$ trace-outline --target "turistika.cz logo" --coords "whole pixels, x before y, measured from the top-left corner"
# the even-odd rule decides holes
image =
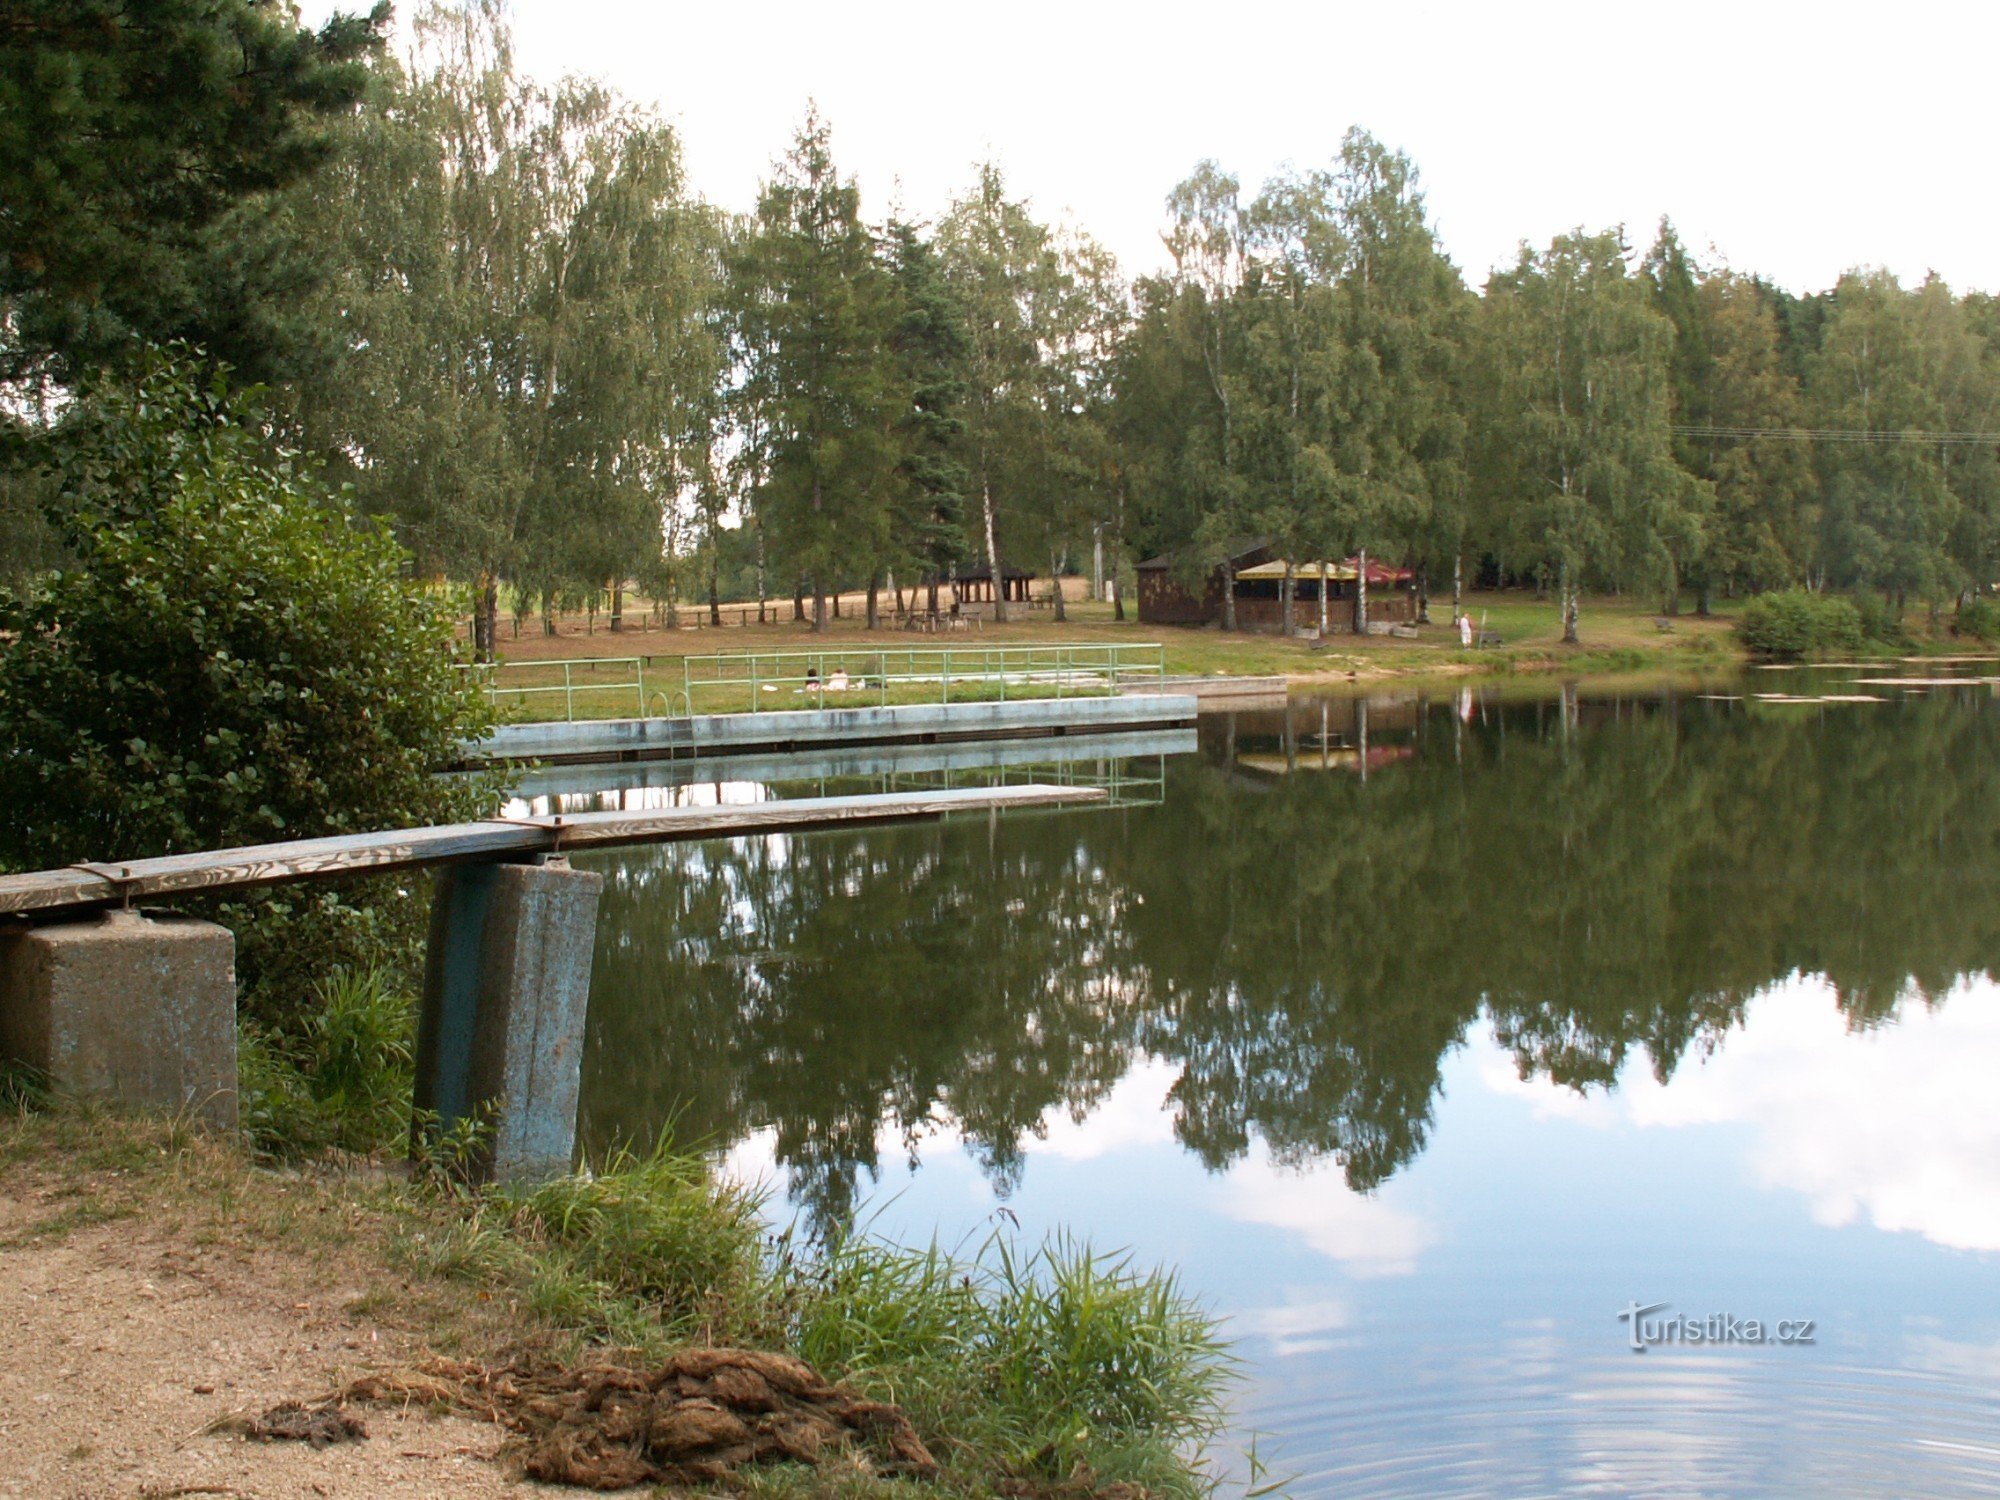
[[[1719,1312],[1698,1318],[1680,1314],[1650,1317],[1672,1306],[1668,1301],[1642,1305],[1634,1301],[1616,1315],[1619,1321],[1628,1323],[1628,1346],[1637,1354],[1656,1346],[1809,1345],[1816,1343],[1816,1319],[1783,1319],[1768,1321]]]

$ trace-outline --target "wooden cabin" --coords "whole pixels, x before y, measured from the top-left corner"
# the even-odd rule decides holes
[[[1222,604],[1224,569],[1220,561],[1207,572],[1201,594],[1192,594],[1177,575],[1189,553],[1185,550],[1157,556],[1137,564],[1138,617],[1141,623],[1200,626],[1219,622],[1223,617]],[[1229,564],[1239,571],[1268,561],[1273,555],[1268,543],[1260,538],[1247,538],[1229,543],[1224,550]]]

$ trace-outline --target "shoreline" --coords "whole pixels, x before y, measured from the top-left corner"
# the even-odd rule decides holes
[[[789,1499],[832,1491],[858,1499],[1061,1493],[1074,1466],[1101,1473],[1109,1493],[1189,1500],[1208,1491],[1201,1451],[1218,1435],[1228,1363],[1208,1320],[1155,1275],[1101,1260],[1093,1272],[1021,1246],[1017,1279],[998,1258],[945,1262],[857,1236],[823,1272],[774,1254],[758,1196],[727,1182],[704,1157],[657,1152],[530,1188],[476,1190],[408,1167],[393,1153],[330,1154],[279,1165],[233,1135],[75,1102],[15,1099],[0,1114],[0,1312],[44,1358],[0,1367],[10,1461],[0,1494],[243,1494],[404,1499],[655,1492],[658,1478],[691,1482],[691,1491]],[[508,1398],[516,1382],[584,1400],[600,1381],[645,1382],[690,1360],[776,1369],[846,1427],[791,1453],[736,1457],[691,1431],[677,1450],[652,1428],[643,1453],[659,1474],[565,1459],[533,1402]],[[1121,1309],[1132,1378],[1172,1397],[1157,1422],[1114,1433],[1069,1432],[1032,1378],[1011,1398],[1010,1345],[990,1328],[1042,1303],[1023,1277],[1079,1274],[1103,1308]],[[1106,1366],[1089,1390],[1115,1404],[1127,1377]],[[1064,1365],[1058,1329],[1038,1324],[1031,1345]],[[899,1328],[950,1333],[934,1349]],[[602,1449],[622,1461],[625,1441],[608,1430]],[[1015,1450],[1018,1433],[1031,1432],[1033,1458]]]

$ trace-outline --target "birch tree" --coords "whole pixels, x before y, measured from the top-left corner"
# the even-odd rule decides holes
[[[995,578],[995,618],[1003,623],[1009,614],[1000,579],[1003,563],[1001,518],[1013,502],[1026,500],[1020,459],[1030,451],[1038,418],[1037,376],[1043,353],[1036,316],[1060,270],[1049,229],[1032,216],[1025,201],[1008,198],[1001,169],[987,162],[968,195],[955,202],[939,226],[938,241],[949,280],[967,316],[971,339],[966,420],[967,467],[979,500],[982,550]]]
[[[1565,643],[1577,642],[1581,592],[1587,581],[1627,585],[1664,574],[1663,532],[1679,509],[1693,504],[1695,482],[1675,464],[1671,445],[1668,370],[1672,328],[1649,304],[1645,285],[1630,274],[1619,234],[1576,231],[1557,237],[1546,251],[1523,250],[1516,267],[1489,280],[1484,312],[1489,407],[1484,415],[1488,481],[1504,488],[1501,546],[1515,566],[1539,572],[1557,591]]]

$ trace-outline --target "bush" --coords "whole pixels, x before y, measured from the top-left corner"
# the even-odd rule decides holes
[[[1900,611],[1893,608],[1881,596],[1871,593],[1856,595],[1853,601],[1864,639],[1889,646],[1905,645],[1909,639]]]
[[[1750,652],[1773,659],[1796,660],[1827,652],[1859,649],[1864,639],[1863,617],[1851,600],[1802,590],[1790,590],[1759,595],[1748,601],[1738,616],[1736,630]]]
[[[490,712],[456,666],[450,619],[407,575],[407,556],[391,538],[358,521],[296,455],[271,445],[249,406],[232,400],[220,377],[204,383],[186,350],[156,355],[134,383],[90,392],[53,441],[51,521],[72,561],[5,605],[3,625],[15,635],[0,654],[0,868],[26,869],[466,819],[486,808],[490,785],[434,776],[462,738],[485,730]],[[379,894],[350,900],[325,892],[260,899],[235,911],[266,916],[242,951],[246,983],[303,997],[305,974],[267,961],[309,951],[323,974],[333,963],[377,960],[408,938],[407,903],[384,902]]]
[[[1954,634],[1987,643],[2000,639],[2000,602],[1985,598],[1973,598],[1964,603],[1953,618],[1952,627]]]

